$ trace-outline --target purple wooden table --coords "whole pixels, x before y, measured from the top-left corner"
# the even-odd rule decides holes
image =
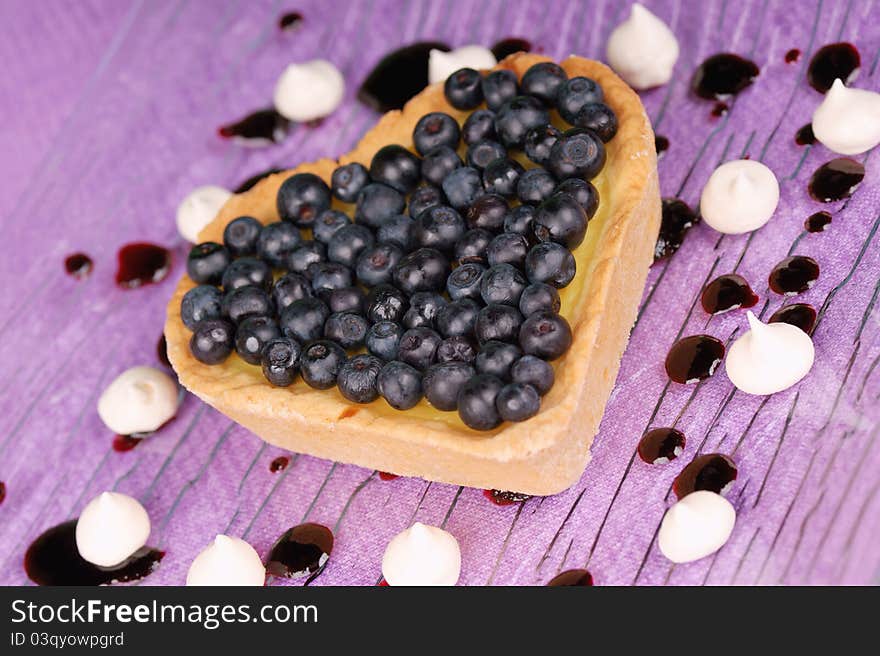
[[[112,377],[133,364],[156,364],[155,346],[186,250],[174,227],[174,207],[193,186],[212,182],[232,187],[256,171],[345,152],[377,117],[354,100],[355,87],[389,48],[427,37],[458,45],[523,35],[554,58],[573,53],[601,58],[609,30],[623,17],[624,3],[602,2],[352,2],[217,2],[176,0],[76,2],[9,0],[0,4],[3,121],[0,125],[0,218],[6,249],[0,261],[0,477],[8,491],[0,510],[0,584],[25,584],[21,555],[43,529],[77,515],[87,500],[102,490],[117,489],[142,499],[154,522],[151,542],[168,552],[149,584],[180,584],[195,553],[221,531],[247,538],[262,555],[282,531],[306,518],[333,527],[338,542],[319,584],[375,584],[386,541],[415,519],[444,526],[462,542],[464,584],[540,584],[564,568],[588,566],[599,584],[869,583],[880,568],[880,446],[878,434],[880,382],[879,238],[880,161],[870,152],[865,181],[849,202],[828,207],[835,217],[826,233],[803,235],[803,220],[820,207],[806,194],[806,180],[831,154],[822,147],[796,147],[793,136],[821,99],[805,82],[806,62],[819,46],[844,38],[859,46],[864,64],[856,86],[880,90],[880,8],[871,2],[647,2],[681,39],[682,54],[671,85],[642,95],[657,131],[672,142],[660,165],[663,193],[696,205],[707,175],[722,161],[746,155],[769,164],[781,181],[781,203],[770,224],[752,236],[722,237],[702,225],[692,231],[679,254],[653,268],[637,324],[583,481],[565,493],[508,507],[495,507],[478,491],[406,478],[383,482],[371,471],[301,456],[277,474],[268,465],[280,453],[189,395],[174,422],[130,452],[117,453],[96,412],[96,398]],[[708,275],[737,271],[753,283],[766,317],[784,303],[765,286],[769,269],[790,251],[816,257],[823,271],[815,287],[798,299],[820,308],[814,370],[801,386],[765,399],[736,394],[723,372],[695,387],[668,383],[661,364],[675,336],[706,331],[726,341],[745,318],[739,311],[708,320],[696,299]],[[739,512],[733,536],[715,556],[675,568],[657,552],[655,536],[674,476],[699,451],[732,453],[740,469],[731,497]],[[338,64],[349,82],[345,102],[320,128],[297,128],[284,144],[261,150],[245,149],[217,138],[216,127],[269,102],[275,78],[287,62],[321,56]],[[688,80],[697,62],[718,51],[733,51],[756,60],[762,74],[721,119],[710,118],[711,104],[688,95]],[[163,283],[127,292],[114,286],[116,249],[139,239],[174,247],[173,271]],[[675,423],[689,436],[685,455],[670,465],[651,467],[632,456],[645,428]],[[80,249],[94,258],[95,270],[81,282],[64,274],[63,257]],[[301,29],[283,34],[275,23],[282,12],[296,9],[305,16]],[[795,64],[783,60],[791,47],[805,53]]]

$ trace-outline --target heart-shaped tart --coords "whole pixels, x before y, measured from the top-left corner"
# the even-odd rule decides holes
[[[499,63],[490,83],[468,68],[416,95],[402,110],[389,112],[339,161],[325,159],[267,177],[250,190],[232,197],[203,232],[187,263],[190,276],[183,278],[170,302],[165,330],[169,357],[184,387],[268,442],[290,450],[397,474],[469,486],[543,495],[559,492],[577,481],[583,471],[633,323],[658,234],[661,213],[653,132],[638,96],[603,64],[574,56],[560,64],[571,84],[559,90],[566,77],[547,58],[518,52]],[[462,129],[470,147],[458,141],[458,129],[486,97],[497,114],[481,114]],[[332,208],[352,218],[326,213],[333,172],[352,162],[333,181]],[[401,217],[406,196],[412,209],[423,202],[426,208],[408,220]],[[230,266],[233,257],[250,255],[256,247],[262,259]],[[413,186],[426,179],[439,186],[411,195]],[[352,196],[370,178],[386,185]],[[548,171],[523,176],[538,160]],[[194,292],[195,281],[224,287]],[[285,269],[297,272],[277,289]],[[423,116],[439,112],[451,116],[424,120]],[[535,127],[548,119],[559,129]],[[593,187],[564,179],[590,180]]]

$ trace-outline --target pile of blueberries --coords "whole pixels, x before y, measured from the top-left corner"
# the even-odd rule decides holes
[[[447,113],[432,112],[419,119],[412,136],[417,154],[399,145],[386,145],[375,154],[368,168],[354,162],[335,169],[330,187],[316,175],[301,172],[283,181],[276,199],[281,221],[264,226],[254,217],[237,217],[224,229],[223,244],[208,242],[193,246],[187,261],[188,274],[198,285],[183,296],[181,318],[192,332],[191,353],[202,363],[220,364],[235,350],[244,361],[259,366],[272,386],[289,386],[299,374],[313,389],[337,388],[351,402],[368,403],[381,396],[394,408],[406,411],[425,397],[435,409],[458,412],[465,425],[477,430],[490,430],[504,421],[522,421],[536,414],[555,377],[550,362],[563,355],[573,340],[570,326],[560,314],[559,289],[571,283],[577,266],[572,251],[580,245],[600,200],[591,181],[605,165],[605,143],[615,136],[618,122],[596,81],[583,77],[570,77],[554,62],[533,65],[519,82],[513,72],[499,69],[484,76],[474,69],[461,69],[447,79],[444,90],[449,104],[460,110],[474,110],[461,125]],[[330,207],[334,198],[354,206],[353,217]],[[551,125],[551,111],[573,127],[564,132]],[[534,166],[526,169],[513,156],[522,153]]]

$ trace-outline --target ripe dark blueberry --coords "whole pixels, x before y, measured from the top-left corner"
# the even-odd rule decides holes
[[[367,248],[359,256],[355,270],[358,281],[369,288],[377,285],[391,282],[393,269],[403,256],[403,250],[395,243],[380,243]]]
[[[351,349],[363,345],[369,326],[365,318],[352,312],[342,312],[329,315],[324,326],[324,337],[337,343],[345,349]]]
[[[369,174],[365,166],[357,162],[353,162],[348,164],[340,166],[333,171],[331,178],[331,187],[333,195],[344,203],[354,203],[363,187],[370,182]]]
[[[519,383],[512,383],[503,387],[498,394],[496,401],[496,406],[499,414],[504,421],[520,422],[530,418],[537,414],[540,408],[540,397],[537,391],[530,385]]]
[[[264,376],[273,386],[286,387],[293,383],[298,369],[302,350],[300,345],[293,339],[286,337],[280,337],[268,342],[263,348],[261,355],[261,363]]]
[[[373,182],[383,183],[404,194],[409,193],[419,183],[421,163],[419,157],[400,145],[392,144],[383,147],[376,152],[372,159],[369,171]]]
[[[271,269],[267,263],[260,259],[253,257],[242,257],[231,262],[224,272],[221,281],[222,287],[227,291],[241,287],[252,285],[261,287],[268,290],[272,286],[273,278]]]
[[[335,232],[327,246],[327,257],[331,262],[335,262],[354,269],[361,253],[374,244],[375,238],[371,230],[364,225],[350,225],[342,228]]]
[[[425,115],[418,120],[413,132],[413,142],[418,153],[423,156],[438,147],[444,146],[454,150],[458,147],[460,136],[460,129],[456,120],[448,114],[440,112],[433,112]]]
[[[414,243],[415,221],[408,216],[401,214],[388,218],[377,231],[377,242],[381,244],[395,244],[399,246],[406,252],[410,251]]]
[[[544,311],[532,314],[522,324],[519,334],[519,344],[524,352],[548,360],[553,360],[564,354],[570,346],[572,341],[572,333],[568,323],[560,314]]]
[[[480,196],[484,193],[481,175],[479,171],[472,167],[459,167],[446,176],[442,183],[442,189],[449,202],[455,209],[462,210],[468,207]]]
[[[233,347],[235,329],[233,325],[226,321],[217,319],[200,322],[196,327],[190,341],[190,350],[193,356],[201,362],[210,365],[218,364],[226,360],[232,351]]]
[[[561,304],[559,294],[556,288],[548,284],[541,282],[536,282],[527,286],[520,297],[519,308],[523,316],[527,317],[539,311],[550,311],[555,313],[559,311]]]
[[[523,76],[521,83],[522,93],[539,98],[546,106],[551,107],[555,105],[558,91],[568,79],[566,72],[557,64],[552,62],[541,62],[530,67]]]
[[[400,325],[391,321],[381,321],[371,326],[365,338],[365,345],[370,353],[384,360],[389,361],[393,360],[397,357],[398,344],[403,331]]]
[[[323,301],[315,298],[305,298],[292,303],[280,313],[279,326],[283,335],[290,337],[304,343],[321,338],[323,334],[324,325],[330,313],[329,309]]]
[[[515,342],[519,333],[523,318],[518,309],[509,305],[493,304],[480,309],[474,327],[475,335],[481,344],[491,340]]]
[[[487,230],[480,228],[476,228],[467,231],[459,240],[456,244],[454,250],[454,258],[457,263],[462,264],[470,262],[482,263],[486,262],[486,250],[492,238],[492,233]]]
[[[446,281],[446,290],[449,296],[453,301],[465,298],[480,300],[481,296],[481,283],[483,274],[486,269],[480,264],[473,261],[462,264],[451,272]]]
[[[599,195],[595,186],[590,182],[577,178],[569,178],[559,183],[555,190],[557,192],[566,193],[575,198],[584,209],[588,219],[592,218],[595,214],[599,204]]]
[[[274,311],[274,305],[271,298],[264,289],[254,286],[245,286],[225,292],[221,303],[222,313],[224,317],[237,324],[248,316],[270,316]]]
[[[491,110],[496,110],[501,107],[504,103],[518,95],[519,91],[516,74],[509,70],[503,69],[493,71],[482,79],[482,86],[483,94],[487,107]]]
[[[468,209],[466,213],[466,219],[469,228],[480,228],[495,232],[499,231],[503,226],[504,220],[509,210],[508,203],[503,197],[497,194],[487,194],[477,199]]]
[[[531,96],[518,96],[504,103],[497,112],[495,122],[496,133],[502,144],[509,148],[523,148],[526,134],[530,129],[547,125],[550,121],[550,116],[541,101]]]
[[[532,223],[532,234],[539,241],[553,241],[563,245],[571,251],[582,243],[587,229],[588,218],[583,208],[574,197],[564,193],[556,193],[536,208],[536,214]]]
[[[304,381],[310,386],[317,389],[330,389],[336,384],[338,371],[347,360],[346,351],[334,342],[326,340],[314,341],[306,347],[300,358],[300,371]]]
[[[223,241],[230,254],[235,257],[256,254],[257,240],[263,225],[256,218],[249,216],[241,216],[231,221],[224,230],[223,237]]]
[[[453,411],[457,409],[459,393],[464,386],[475,374],[475,369],[469,364],[462,362],[447,362],[433,365],[426,371],[422,380],[422,385],[426,399],[435,408],[442,411]]]
[[[502,263],[491,266],[483,275],[481,283],[481,294],[483,301],[487,304],[504,304],[516,307],[523,290],[528,284],[523,273],[511,264]]]
[[[504,218],[503,231],[510,233],[515,233],[525,235],[531,235],[531,227],[535,214],[535,208],[530,205],[520,205],[513,208]]]
[[[440,188],[430,185],[423,185],[416,188],[410,196],[408,204],[407,211],[410,217],[415,218],[428,208],[445,203],[445,198]]]
[[[272,290],[272,297],[279,313],[285,309],[295,301],[314,296],[308,278],[301,274],[287,273],[275,281]]]
[[[496,406],[496,399],[504,385],[500,379],[490,375],[476,375],[463,385],[458,395],[457,406],[459,415],[463,422],[469,427],[476,430],[490,430],[498,426],[502,420]]]
[[[433,328],[434,324],[434,320],[439,310],[448,303],[446,299],[440,294],[433,292],[417,292],[410,297],[410,307],[403,317],[403,324],[405,328],[427,327]]]
[[[245,319],[238,325],[235,335],[235,350],[241,358],[250,364],[261,364],[261,353],[264,346],[270,341],[281,336],[280,330],[275,320],[267,316],[252,316]]]
[[[334,233],[343,227],[351,224],[351,221],[347,215],[339,210],[326,210],[319,215],[313,226],[313,233],[314,239],[326,245]]]
[[[326,246],[320,242],[309,240],[304,242],[295,248],[287,255],[286,262],[286,268],[292,272],[304,274],[308,271],[309,266],[315,263],[327,261]]]
[[[365,186],[358,197],[355,215],[355,221],[374,229],[379,228],[385,220],[402,213],[406,205],[405,196],[393,188],[381,183],[372,183]]]
[[[353,278],[352,271],[343,264],[335,262],[319,262],[321,263],[312,264],[307,271],[307,275],[311,278],[311,283],[313,291],[320,294],[325,291],[342,288],[351,287],[353,284]]]
[[[486,192],[490,194],[498,194],[508,199],[516,196],[518,182],[525,169],[515,160],[508,158],[499,158],[488,164],[483,171],[483,181]]]
[[[384,363],[380,359],[368,354],[354,355],[340,367],[337,377],[337,385],[340,392],[347,400],[357,403],[370,403],[380,396],[377,387],[377,380]]]
[[[422,397],[422,374],[411,366],[405,363],[397,361],[393,361],[384,365],[377,378],[377,390],[390,406],[398,410],[407,410],[418,404]]]
[[[401,336],[398,346],[397,359],[419,370],[423,371],[434,362],[436,351],[442,339],[438,333],[428,327],[410,328]]]
[[[547,170],[540,168],[534,168],[527,170],[521,174],[518,180],[516,190],[516,195],[522,203],[537,205],[550,196],[554,191],[557,185],[556,179]]]
[[[545,166],[549,160],[551,148],[561,136],[561,132],[551,124],[541,126],[538,126],[531,129],[526,133],[524,143],[524,151],[529,160],[540,166]]]
[[[511,367],[522,355],[522,351],[516,345],[495,340],[490,340],[482,344],[475,360],[476,371],[481,374],[491,374],[505,381],[510,380],[510,373]]]
[[[360,287],[346,287],[323,292],[321,298],[329,308],[331,313],[346,312],[353,312],[362,315],[365,309],[366,294]]]
[[[222,297],[221,293],[216,287],[209,285],[199,285],[187,291],[181,301],[181,320],[188,329],[194,330],[197,324],[207,320],[220,319],[222,315],[221,306]]]
[[[581,108],[577,113],[572,124],[580,128],[584,128],[592,131],[605,143],[611,140],[616,135],[618,127],[618,123],[616,115],[610,107],[603,103],[599,102],[595,103],[590,103]]]
[[[511,378],[514,382],[529,385],[535,388],[539,395],[543,396],[552,388],[555,378],[553,367],[546,361],[533,355],[524,355],[513,364],[510,370]]]
[[[575,118],[580,110],[588,104],[600,102],[604,99],[601,87],[594,80],[584,77],[575,77],[568,80],[558,88],[556,99],[556,105],[561,117],[571,125],[576,125]]]
[[[366,315],[368,320],[373,323],[388,321],[397,323],[401,321],[408,308],[408,299],[400,290],[391,285],[377,285],[368,294],[366,306]]]
[[[394,285],[406,294],[411,295],[419,291],[439,291],[443,289],[450,269],[448,259],[440,252],[431,248],[420,248],[403,257],[393,272]]]
[[[502,233],[495,237],[490,244],[487,250],[488,265],[493,266],[497,264],[508,264],[518,267],[522,267],[529,249],[527,240],[523,235],[515,233]]]
[[[258,256],[273,268],[281,268],[285,266],[287,256],[303,241],[299,229],[293,224],[282,222],[274,222],[263,227],[258,238],[257,249]]]
[[[443,337],[466,336],[473,333],[476,320],[481,306],[473,299],[462,299],[449,303],[438,312],[435,323],[437,329]]]
[[[547,167],[558,179],[576,177],[588,180],[593,178],[601,171],[606,159],[604,144],[596,135],[588,131],[576,129],[565,133],[552,147]]]
[[[470,145],[467,150],[466,157],[468,165],[481,171],[487,167],[491,162],[501,158],[506,158],[507,154],[507,150],[498,142],[491,140],[481,140]]]
[[[470,68],[462,68],[450,75],[444,83],[444,94],[450,105],[459,110],[467,110],[476,108],[483,100],[481,81],[481,76],[479,72]]]
[[[421,174],[423,179],[432,185],[441,185],[446,176],[454,170],[464,165],[455,150],[447,146],[439,146],[425,155],[421,162]]]
[[[494,126],[495,114],[493,111],[486,109],[479,109],[470,114],[463,124],[461,137],[464,143],[469,145],[485,139],[495,139],[495,130]]]
[[[544,242],[536,245],[529,251],[525,261],[525,273],[531,283],[546,283],[557,288],[562,288],[568,285],[574,277],[576,272],[576,262],[571,252],[563,246],[554,242]]]
[[[461,335],[446,338],[439,344],[435,358],[438,363],[458,362],[463,363],[471,363],[475,360],[477,352],[476,345],[471,337]]]
[[[201,284],[220,284],[224,272],[232,259],[229,252],[223,245],[212,242],[205,242],[193,246],[188,255],[187,262],[187,271],[190,278],[195,282]]]
[[[427,248],[433,248],[445,253],[452,253],[455,244],[464,234],[466,230],[465,221],[457,211],[450,206],[439,205],[427,209],[415,219],[416,223],[414,238],[417,246]]]
[[[311,227],[322,212],[330,207],[331,201],[331,192],[326,183],[319,176],[309,173],[300,173],[292,176],[283,182],[279,189],[277,196],[277,209],[282,220],[294,223],[297,227],[306,228]]]

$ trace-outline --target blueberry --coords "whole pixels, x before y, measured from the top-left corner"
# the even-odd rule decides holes
[[[361,163],[353,162],[338,167],[333,172],[331,178],[331,187],[333,195],[343,202],[348,203],[356,202],[359,192],[370,182],[368,170]]]
[[[496,406],[499,414],[504,421],[520,422],[530,418],[537,414],[540,408],[540,397],[537,391],[530,385],[519,383],[512,383],[503,387],[496,398]]]
[[[272,297],[278,312],[282,311],[295,301],[312,297],[313,294],[309,280],[303,274],[287,273],[275,281],[272,290]]]
[[[382,243],[366,248],[359,256],[355,270],[358,281],[369,288],[377,285],[391,282],[393,270],[403,256],[403,250],[395,243]]]
[[[246,286],[224,292],[221,305],[223,316],[236,324],[249,316],[271,316],[274,311],[274,305],[270,296],[264,289],[254,286]]]
[[[357,403],[369,403],[378,398],[377,380],[384,363],[374,356],[366,354],[354,355],[340,367],[337,376],[337,385],[340,392],[347,400]]]
[[[262,350],[265,344],[272,340],[281,336],[280,330],[275,320],[266,316],[250,316],[242,321],[237,327],[235,335],[235,350],[241,358],[250,364],[260,364]]]
[[[221,306],[222,297],[221,293],[216,287],[209,285],[199,285],[187,291],[182,299],[180,311],[182,321],[187,328],[193,331],[198,323],[208,320],[220,319],[222,315]]]
[[[563,181],[557,186],[555,191],[570,194],[583,207],[588,219],[592,218],[595,214],[599,204],[599,198],[598,191],[592,183],[578,178],[570,178]]]
[[[616,115],[610,107],[603,103],[599,102],[595,103],[590,103],[582,107],[577,113],[572,124],[580,128],[588,129],[595,133],[605,143],[611,140],[616,135],[618,127],[618,123]]]
[[[377,378],[377,387],[379,392],[389,405],[398,410],[406,410],[415,406],[422,398],[422,374],[411,366],[400,361],[393,361],[384,365]]]
[[[503,386],[502,380],[490,375],[476,375],[464,384],[460,390],[457,400],[458,413],[463,422],[472,429],[484,431],[497,427],[502,421],[496,406],[496,399]]]
[[[484,193],[481,175],[479,171],[472,167],[459,167],[446,176],[442,182],[442,189],[450,204],[455,208],[461,210],[471,205],[478,197]]]
[[[528,131],[533,128],[546,125],[550,122],[550,116],[540,100],[530,96],[518,96],[506,102],[497,112],[495,122],[495,130],[502,144],[509,148],[522,148]]]
[[[462,264],[471,262],[482,263],[487,261],[486,253],[488,245],[493,237],[492,233],[485,229],[480,228],[476,228],[467,231],[457,242],[454,249],[454,258],[457,263]]]
[[[550,196],[556,188],[557,182],[555,178],[547,171],[541,168],[534,168],[525,171],[519,178],[517,183],[516,194],[521,203],[537,205]]]
[[[464,335],[456,335],[458,336],[447,337],[439,344],[435,358],[438,363],[456,362],[467,363],[471,363],[476,359],[477,349],[472,338]]]
[[[280,337],[268,342],[263,348],[261,355],[261,363],[264,376],[273,386],[286,387],[293,383],[298,369],[302,350],[300,345],[293,339],[286,337]]]
[[[383,284],[372,288],[368,294],[366,315],[368,320],[373,323],[385,321],[400,322],[408,308],[408,299],[400,290],[393,286]]]
[[[563,246],[554,242],[544,242],[536,245],[529,251],[525,263],[525,273],[531,283],[546,283],[557,288],[562,288],[568,285],[574,277],[576,272],[576,262],[571,252]]]
[[[526,133],[524,141],[524,150],[528,159],[540,166],[545,166],[549,160],[551,148],[561,136],[561,132],[551,124],[541,126],[538,126],[531,129]]]
[[[425,210],[416,220],[414,239],[417,246],[427,248],[433,248],[443,252],[451,253],[456,243],[464,234],[466,230],[465,221],[457,211],[450,206],[438,205]]]
[[[419,157],[400,145],[392,144],[380,148],[373,157],[369,168],[370,176],[374,182],[383,183],[395,189],[403,194],[409,193],[419,183],[421,163]]]
[[[497,194],[486,194],[471,204],[467,211],[466,216],[467,223],[470,228],[480,228],[491,231],[498,231],[503,228],[504,220],[509,210],[508,202],[501,196]]]
[[[491,374],[503,380],[509,380],[511,367],[522,355],[522,351],[516,345],[495,340],[489,340],[482,344],[475,360],[476,371],[481,374]]]
[[[510,370],[511,379],[515,382],[529,385],[535,388],[539,395],[545,395],[553,386],[555,379],[554,371],[551,365],[544,360],[533,355],[524,355],[513,364]]]
[[[450,75],[444,83],[444,94],[450,105],[459,110],[467,110],[476,108],[483,100],[480,72],[470,68],[462,68]]]
[[[321,300],[314,298],[304,298],[292,303],[280,313],[279,325],[283,335],[297,340],[302,343],[321,338],[323,334],[324,325],[330,313],[329,308]]]
[[[557,108],[561,117],[569,124],[576,125],[575,120],[577,115],[584,106],[602,101],[603,97],[602,89],[594,80],[584,77],[575,77],[568,80],[558,88],[556,99]]]
[[[413,135],[413,142],[418,153],[423,156],[441,146],[455,150],[458,146],[460,135],[460,129],[456,120],[448,114],[440,112],[432,112],[421,117],[414,128]]]
[[[316,220],[313,226],[313,236],[315,240],[326,245],[334,233],[343,227],[351,224],[351,221],[347,215],[341,211],[329,209],[321,213]]]
[[[293,224],[282,222],[274,222],[263,227],[258,238],[257,249],[258,256],[273,268],[282,268],[285,264],[287,256],[303,241],[299,229]]]
[[[283,181],[279,189],[276,202],[278,212],[282,220],[294,223],[297,227],[306,228],[311,227],[322,212],[330,207],[331,201],[331,195],[330,190],[326,183],[318,176],[310,173],[298,173]]]
[[[187,271],[190,278],[195,282],[201,284],[219,284],[225,271],[231,260],[230,252],[222,245],[212,242],[205,242],[192,247],[187,258]]]
[[[525,169],[515,160],[508,158],[499,158],[488,164],[483,171],[483,182],[485,191],[490,194],[498,194],[508,199],[516,196],[518,182]]]
[[[475,324],[481,305],[472,299],[461,299],[449,303],[438,312],[435,323],[437,329],[444,338],[473,334]]]
[[[304,274],[306,273],[310,265],[320,262],[325,262],[327,258],[325,245],[320,242],[309,240],[304,242],[292,250],[286,257],[286,268],[292,272]]]
[[[553,241],[563,245],[571,251],[582,243],[587,230],[588,218],[583,208],[574,197],[564,193],[556,193],[537,207],[535,218],[532,223],[532,233],[538,241]]]
[[[445,203],[445,198],[440,188],[430,185],[422,185],[414,190],[410,196],[408,203],[407,211],[410,217],[415,218],[428,208]]]
[[[254,257],[242,257],[231,262],[224,272],[221,281],[222,287],[227,291],[241,287],[252,285],[267,289],[271,288],[273,281],[272,271],[268,264],[262,260]]]
[[[480,109],[471,113],[465,121],[462,127],[462,139],[464,143],[469,145],[485,139],[494,139],[496,135],[494,126],[495,114],[493,111],[486,109]]]
[[[519,332],[519,344],[524,352],[548,360],[553,360],[563,355],[570,346],[572,341],[572,334],[568,322],[560,315],[547,311],[543,311],[532,314],[523,322]]]
[[[523,235],[515,233],[502,233],[495,237],[489,245],[487,251],[488,265],[493,266],[497,264],[509,264],[517,267],[521,267],[525,261],[526,256],[529,250],[528,242]]]
[[[421,162],[421,175],[424,180],[433,185],[441,185],[446,176],[454,170],[462,166],[462,162],[455,150],[447,146],[439,146],[425,155]]]
[[[311,284],[314,292],[319,293],[335,289],[350,287],[353,285],[353,277],[352,272],[349,268],[342,264],[334,262],[319,262],[311,265],[307,271],[307,275],[311,278]]]
[[[411,249],[414,243],[414,239],[415,223],[413,219],[405,215],[397,215],[387,219],[377,231],[377,242],[381,244],[395,244],[407,252]]]
[[[433,328],[435,318],[439,310],[448,303],[446,299],[440,294],[433,292],[417,292],[410,297],[410,307],[405,314],[403,318],[403,325],[407,328],[426,327]]]
[[[405,196],[390,186],[379,183],[372,183],[365,186],[358,196],[355,214],[355,221],[375,229],[379,228],[383,222],[391,217],[402,213],[406,205]]]
[[[233,347],[235,329],[233,325],[226,321],[217,319],[200,322],[196,327],[190,341],[190,350],[193,356],[202,363],[210,365],[218,364],[226,360],[232,351]]]
[[[327,246],[327,257],[331,262],[335,262],[350,268],[355,267],[361,253],[374,244],[375,238],[371,230],[363,225],[350,225],[340,229],[333,234]]]
[[[360,315],[352,312],[341,312],[329,315],[324,326],[324,337],[337,343],[347,350],[363,345],[369,326],[367,320]]]
[[[520,295],[528,283],[522,272],[510,264],[502,263],[491,266],[483,275],[481,283],[481,294],[483,301],[487,304],[504,304],[516,307],[519,302]]]
[[[391,321],[381,321],[371,326],[366,336],[365,341],[367,349],[370,353],[387,361],[393,360],[397,357],[398,344],[403,331],[399,324]]]
[[[455,411],[458,406],[458,397],[461,390],[470,379],[474,377],[475,371],[471,365],[463,362],[447,362],[433,365],[426,371],[422,381],[422,385],[426,399],[435,408],[442,411]]]
[[[530,205],[519,205],[506,214],[504,219],[503,228],[504,232],[526,235],[531,235],[531,227],[535,214],[535,208]]]
[[[482,79],[482,89],[487,107],[491,110],[496,110],[501,107],[504,103],[518,95],[519,91],[516,74],[509,70],[503,69],[490,72],[486,77]]]
[[[478,314],[474,326],[475,335],[481,344],[491,340],[515,342],[519,334],[523,318],[518,309],[509,305],[491,304],[481,309]]]
[[[425,370],[434,360],[437,348],[442,340],[438,333],[428,327],[419,327],[406,330],[401,336],[398,346],[397,359],[421,371]]]
[[[438,291],[442,290],[449,272],[449,260],[440,252],[431,248],[420,248],[403,257],[394,270],[393,277],[395,286],[406,294],[411,295],[418,291]]]
[[[249,216],[242,216],[232,220],[225,228],[223,235],[223,240],[224,244],[233,257],[256,254],[257,240],[263,225],[256,218]]]
[[[567,74],[558,64],[551,62],[541,62],[530,67],[522,77],[521,85],[522,93],[539,98],[547,107],[555,106],[558,91],[568,78]]]
[[[308,345],[300,356],[300,371],[304,381],[310,386],[317,389],[330,389],[336,384],[338,372],[347,359],[345,350],[336,343],[326,340],[319,340]]]
[[[520,298],[519,307],[520,311],[525,318],[537,312],[542,311],[558,312],[561,305],[559,294],[556,288],[543,282],[534,282],[525,288]]]
[[[464,298],[469,298],[477,300],[481,299],[481,285],[482,277],[485,271],[485,267],[478,263],[474,262],[468,262],[461,265],[452,271],[448,277],[446,283],[446,290],[451,300],[458,300]]]
[[[363,314],[365,307],[366,294],[360,287],[344,287],[323,292],[321,298],[328,307],[331,313],[346,312],[353,312],[359,314]]]
[[[468,147],[466,153],[466,159],[468,165],[481,171],[492,162],[500,158],[505,158],[507,155],[507,150],[501,144],[496,141],[487,139],[472,143]]]
[[[605,163],[606,155],[603,143],[595,134],[585,130],[574,130],[566,133],[553,145],[546,167],[559,179],[576,177],[588,180],[594,178],[601,170]]]

